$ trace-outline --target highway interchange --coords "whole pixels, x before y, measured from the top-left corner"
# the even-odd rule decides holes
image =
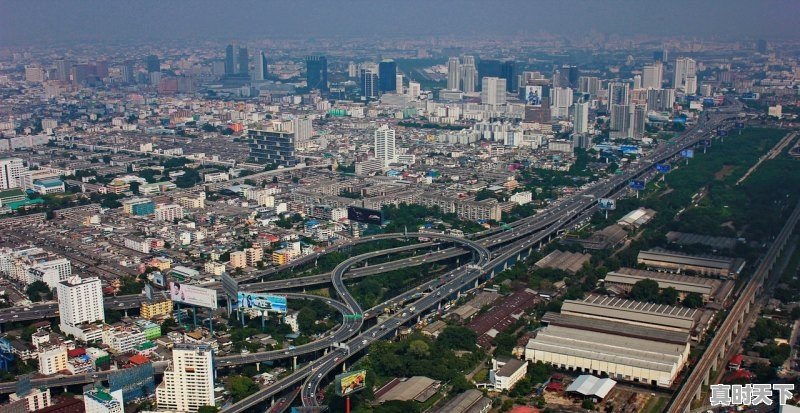
[[[217,368],[322,353],[311,363],[300,365],[288,375],[235,404],[224,407],[223,413],[238,413],[299,387],[303,406],[318,406],[319,387],[349,358],[367,348],[375,341],[390,335],[399,328],[456,296],[477,286],[480,281],[512,265],[566,230],[586,222],[595,211],[598,198],[610,196],[626,190],[629,180],[651,175],[655,164],[668,160],[702,139],[710,139],[718,127],[732,120],[731,113],[738,110],[735,106],[700,118],[696,126],[668,143],[661,145],[622,173],[602,180],[534,215],[515,222],[506,230],[491,229],[464,238],[432,233],[383,234],[360,238],[299,259],[290,264],[265,270],[238,280],[243,288],[253,291],[274,291],[324,283],[331,283],[339,299],[328,299],[300,294],[285,294],[292,299],[322,299],[344,315],[361,314],[365,317],[344,317],[339,328],[319,340],[288,350],[215,357]],[[360,276],[385,272],[411,265],[467,254],[472,253],[472,260],[463,260],[463,265],[442,277],[431,280],[419,287],[365,311],[347,290],[345,280],[361,272]],[[266,280],[271,275],[315,262],[321,255],[380,239],[429,238],[443,244],[452,244],[456,246],[414,257],[361,268],[352,268],[358,263],[387,254],[421,248],[417,245],[372,252],[348,258],[329,273],[288,280]],[[23,316],[13,311],[0,310],[0,323],[52,317],[57,309],[56,303],[35,306]],[[40,386],[64,386],[106,379],[105,373],[34,379],[34,384]],[[140,296],[119,296],[107,300],[106,308],[126,309],[136,307],[144,298]],[[403,306],[393,314],[369,328],[364,329],[364,318],[375,317],[382,307],[394,305]],[[0,383],[0,392],[13,391],[14,383]],[[284,409],[292,403],[284,398]],[[164,364],[155,367],[163,372]]]

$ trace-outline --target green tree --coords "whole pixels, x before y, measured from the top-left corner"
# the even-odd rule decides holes
[[[678,291],[673,287],[670,287],[663,289],[659,295],[659,302],[663,304],[674,305],[677,301],[679,297]]]
[[[215,406],[199,406],[198,409],[197,413],[216,413],[219,409]]]
[[[409,352],[414,355],[420,357],[429,356],[429,346],[425,341],[421,340],[414,340],[409,343]]]
[[[230,392],[233,397],[235,402],[237,402],[258,391],[259,388],[252,378],[239,375],[229,377],[225,385],[226,389]]]
[[[131,192],[136,195],[139,195],[140,193],[140,189],[139,191],[140,185],[140,183],[136,181],[133,181],[129,184]]]
[[[53,295],[48,285],[42,281],[34,281],[33,283],[29,284],[25,291],[26,294],[31,301],[36,302],[42,301],[44,299],[49,300],[53,298]]]
[[[474,350],[477,339],[477,334],[473,331],[465,327],[459,326],[446,326],[440,333],[437,339],[437,344],[445,349],[460,350]]]
[[[703,299],[701,295],[693,292],[686,295],[681,303],[686,307],[691,308],[700,308],[703,304]],[[800,316],[800,309],[797,315]]]
[[[657,282],[651,279],[646,279],[638,281],[634,284],[631,290],[630,295],[631,298],[638,301],[653,302],[657,300],[659,295],[659,286]]]

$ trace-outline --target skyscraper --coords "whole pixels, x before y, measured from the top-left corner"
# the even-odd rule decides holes
[[[564,119],[568,117],[569,109],[573,102],[573,91],[569,88],[556,87],[551,89],[551,117],[559,119]]]
[[[644,135],[645,131],[646,111],[646,105],[640,104],[629,104],[630,117],[629,115],[630,122],[627,136],[636,139],[641,139]]]
[[[131,60],[127,60],[123,62],[120,68],[120,72],[121,82],[131,84],[129,83],[134,83],[134,62]]]
[[[649,89],[647,92],[647,110],[660,111],[666,111],[671,109],[674,103],[675,99],[674,89]]]
[[[328,76],[327,59],[325,56],[316,55],[306,57],[307,75],[307,82],[308,88],[314,90],[314,89],[328,92]]]
[[[588,121],[589,103],[587,102],[578,102],[573,105],[573,118],[574,132],[583,134],[588,133],[589,129]]]
[[[183,412],[196,413],[201,406],[215,406],[214,387],[213,349],[207,345],[182,344],[175,344],[172,353],[172,361],[170,367],[164,373],[164,378],[162,382],[156,389],[156,400],[159,409]]]
[[[593,98],[596,97],[600,88],[600,80],[598,77],[586,76],[580,76],[578,82],[578,91],[581,93],[590,94]]]
[[[637,74],[633,76],[633,89],[636,90],[642,89],[642,76],[638,74]]]
[[[653,54],[653,60],[657,62],[661,62],[664,63],[668,61],[668,50],[666,49],[661,49],[663,50],[655,51]]]
[[[506,92],[514,92],[516,85],[516,79],[514,75],[514,61],[505,61],[501,66],[501,77],[506,80]]]
[[[57,292],[59,308],[60,328],[65,334],[70,334],[84,341],[93,341],[85,335],[81,325],[89,323],[104,322],[105,318],[101,282],[98,277],[90,277],[83,279],[76,275],[57,284]],[[98,339],[102,332],[97,331]]]
[[[696,94],[697,90],[697,84],[698,86],[697,77],[693,75],[691,76],[687,76],[684,80],[684,92],[689,95],[693,95]]]
[[[384,124],[374,132],[374,138],[375,158],[383,161],[384,166],[396,160],[396,149],[395,130],[388,127],[390,126]]]
[[[506,80],[498,77],[483,77],[482,82],[481,103],[491,105],[501,105],[506,103]]]
[[[448,61],[447,86],[447,90],[460,90],[461,72],[459,60],[457,57],[450,57]]]
[[[377,71],[373,68],[361,68],[360,78],[361,94],[363,98],[370,99],[376,99],[379,95],[379,77]]]
[[[608,106],[610,109],[614,105],[626,105],[629,100],[629,84],[624,82],[609,82],[608,89]]]
[[[474,93],[476,90],[477,74],[477,70],[475,64],[475,60],[474,56],[463,56],[463,63],[461,67],[462,91],[466,93]]]
[[[5,190],[20,187],[19,178],[26,169],[21,158],[2,158],[0,161],[0,190]]]
[[[622,137],[626,137],[630,126],[630,109],[628,104],[614,104],[611,106],[610,129],[610,134],[612,138]]]
[[[412,98],[416,98],[420,96],[421,92],[421,88],[420,83],[416,82],[412,80],[409,80],[408,95],[408,96]]]
[[[146,69],[148,73],[159,72],[160,70],[160,62],[159,58],[155,55],[148,55],[145,60],[145,63]]]
[[[387,59],[379,62],[379,71],[378,71],[380,87],[379,89],[381,93],[392,92],[397,92],[397,85],[396,78],[397,72],[397,66],[395,60]]]
[[[478,78],[476,85],[482,87],[483,83],[482,79],[485,77],[503,77],[502,68],[501,70],[502,63],[497,60],[480,60],[477,66]]]
[[[237,60],[238,64],[238,68],[237,73],[241,75],[249,75],[249,56],[247,47],[239,47],[238,54],[238,58]]]
[[[260,81],[267,79],[269,72],[268,65],[268,61],[264,52],[263,51],[259,51],[256,57],[255,62],[255,70],[253,74],[253,80]]]
[[[225,75],[231,75],[235,73],[234,58],[234,49],[233,45],[228,44],[225,49],[224,71]]]
[[[759,39],[756,43],[756,51],[761,54],[766,54],[768,50],[768,45],[767,41],[763,39]]]
[[[396,93],[401,94],[402,94],[404,90],[403,83],[403,75],[401,74],[396,74],[395,79],[395,87]]]
[[[673,88],[678,89],[684,90],[685,88],[686,78],[692,76],[696,76],[696,64],[695,60],[688,58],[678,58],[676,60],[673,85]]]
[[[69,81],[70,72],[73,64],[72,60],[63,59],[59,59],[55,61],[56,71],[56,79],[60,81]]]
[[[663,73],[663,65],[660,61],[654,63],[651,65],[644,66],[643,70],[642,83],[642,89],[659,89],[662,87]]]

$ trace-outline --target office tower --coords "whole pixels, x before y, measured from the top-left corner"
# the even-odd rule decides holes
[[[32,82],[40,83],[45,80],[45,71],[41,67],[35,66],[31,66],[25,65],[25,78],[26,82]]]
[[[145,60],[145,64],[147,72],[150,73],[156,72],[160,72],[160,61],[158,57],[154,55],[148,55]]]
[[[695,60],[688,58],[678,58],[676,60],[674,76],[673,88],[678,89],[684,90],[685,88],[686,78],[692,76],[696,76],[696,64]]]
[[[325,56],[316,55],[306,57],[307,77],[307,82],[308,88],[312,90],[316,89],[324,92],[328,92],[328,76],[327,59]]]
[[[496,77],[503,78],[502,67],[502,63],[497,60],[482,60],[478,63],[477,70],[478,74],[478,78],[477,85],[482,86],[482,79],[485,77]]]
[[[767,54],[768,50],[768,45],[767,41],[763,39],[759,39],[756,43],[756,51],[761,54]]]
[[[645,131],[646,109],[646,105],[638,104],[629,104],[629,121],[627,137],[637,139],[641,139],[644,135]]]
[[[460,90],[461,72],[459,60],[457,57],[450,57],[448,61],[447,86],[447,90]]]
[[[612,138],[620,137],[624,137],[627,133],[630,126],[630,109],[627,104],[614,104],[611,106],[610,129]]]
[[[396,84],[397,66],[395,60],[385,59],[379,63],[379,68],[378,72],[379,80],[379,90],[381,93],[392,92],[396,92],[397,89]]]
[[[421,89],[420,84],[420,83],[413,81],[409,81],[408,95],[412,98],[416,98],[420,96]]]
[[[608,107],[613,107],[613,105],[626,105],[629,100],[629,84],[625,82],[609,82],[608,87]]]
[[[668,50],[666,49],[661,49],[663,50],[655,51],[653,54],[653,59],[655,62],[659,62],[664,63],[668,61]]]
[[[573,105],[573,118],[574,132],[582,134],[588,133],[589,129],[588,118],[589,106],[589,102],[578,102]]]
[[[293,124],[292,128],[295,135],[295,139],[297,143],[305,142],[310,139],[313,135],[313,124],[311,118],[304,116],[302,117],[296,117],[292,120]]]
[[[72,84],[78,85],[82,84],[87,81],[90,75],[94,72],[94,68],[87,64],[76,64],[71,67],[70,72],[70,76]]]
[[[254,162],[265,164],[272,164],[276,166],[295,166],[297,162],[295,155],[295,137],[293,132],[277,130],[274,127],[266,129],[249,129],[248,134],[251,141],[249,144],[249,152],[250,156]]]
[[[477,70],[475,64],[475,60],[474,56],[464,56],[463,61],[461,68],[462,91],[466,93],[474,93],[476,90],[477,74]]]
[[[514,92],[516,85],[516,79],[514,75],[514,61],[505,61],[501,66],[501,77],[506,80],[506,92]]]
[[[120,67],[120,75],[122,83],[134,83],[134,62],[130,60],[126,60]]]
[[[63,81],[70,81],[70,71],[73,64],[72,60],[63,59],[59,59],[55,61],[56,71],[56,80]]]
[[[551,117],[559,119],[564,119],[568,117],[569,109],[573,102],[573,91],[569,88],[556,87],[551,89]]]
[[[348,77],[351,78],[356,78],[359,74],[358,70],[358,66],[353,62],[349,62],[348,67]]]
[[[491,105],[501,105],[506,103],[506,79],[495,77],[482,77],[482,84],[481,103]]]
[[[647,92],[647,110],[659,111],[666,111],[671,110],[675,100],[675,96],[674,89],[649,89]]]
[[[600,88],[600,80],[598,77],[584,76],[580,76],[578,82],[578,89],[579,93],[586,94],[590,94],[593,98],[598,96],[597,95]]]
[[[642,89],[642,76],[637,74],[633,76],[633,89],[636,90]]]
[[[241,75],[249,75],[249,56],[247,47],[239,47],[238,54],[237,63],[238,61],[237,73]]]
[[[267,79],[269,74],[268,61],[264,52],[260,50],[256,56],[255,63],[255,70],[253,74],[253,80],[258,81],[262,81]]]
[[[58,283],[57,290],[60,322],[59,327],[66,334],[71,334],[86,341],[84,333],[80,325],[105,321],[104,306],[101,283],[99,277],[90,277],[83,279],[76,275],[71,277],[65,281]]]
[[[402,94],[404,90],[403,83],[403,75],[401,74],[396,74],[395,79],[395,87],[396,93],[401,94]]]
[[[109,77],[109,66],[107,61],[103,60],[99,61],[96,61],[95,66],[95,72],[96,76],[100,79],[104,79]]]
[[[660,61],[654,63],[651,65],[644,66],[643,70],[642,81],[642,89],[659,89],[662,87],[663,73],[663,65]]]
[[[379,95],[379,79],[377,71],[373,68],[365,68],[361,69],[360,80],[361,92],[361,96],[367,99],[376,99]]]
[[[396,149],[395,130],[391,129],[388,125],[384,124],[374,132],[374,138],[375,158],[384,162],[384,166],[396,160]]]
[[[214,384],[213,349],[208,345],[184,344],[175,344],[172,353],[172,363],[165,372],[163,381],[156,389],[156,399],[159,410],[165,410],[183,412],[196,413],[201,406],[215,406]]]
[[[685,93],[689,95],[695,95],[697,91],[697,77],[695,76],[688,76],[685,78],[684,91]]]
[[[235,73],[234,58],[234,49],[233,45],[228,44],[225,49],[224,72],[225,75],[231,75]]]
[[[122,390],[111,391],[98,385],[91,384],[84,387],[83,397],[85,413],[124,413],[124,407],[123,394]]]
[[[21,186],[19,179],[26,169],[21,158],[2,158],[0,161],[0,190],[5,190],[19,187]]]
[[[578,86],[578,80],[580,77],[580,69],[576,66],[567,66],[561,69],[566,68],[568,74],[567,77],[569,83],[569,87],[573,89]]]

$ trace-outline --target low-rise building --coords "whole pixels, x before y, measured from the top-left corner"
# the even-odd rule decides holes
[[[44,348],[38,352],[39,372],[43,375],[52,375],[67,369],[68,356],[66,347],[60,346],[53,346],[48,348]]]
[[[507,391],[512,389],[520,379],[526,376],[528,364],[527,361],[514,358],[505,360],[495,359],[491,360],[493,365],[490,371],[490,380],[495,390],[500,391]]]
[[[147,319],[152,319],[159,316],[168,316],[172,314],[173,308],[173,303],[170,299],[161,300],[152,302],[143,302],[141,306],[140,316]]]

